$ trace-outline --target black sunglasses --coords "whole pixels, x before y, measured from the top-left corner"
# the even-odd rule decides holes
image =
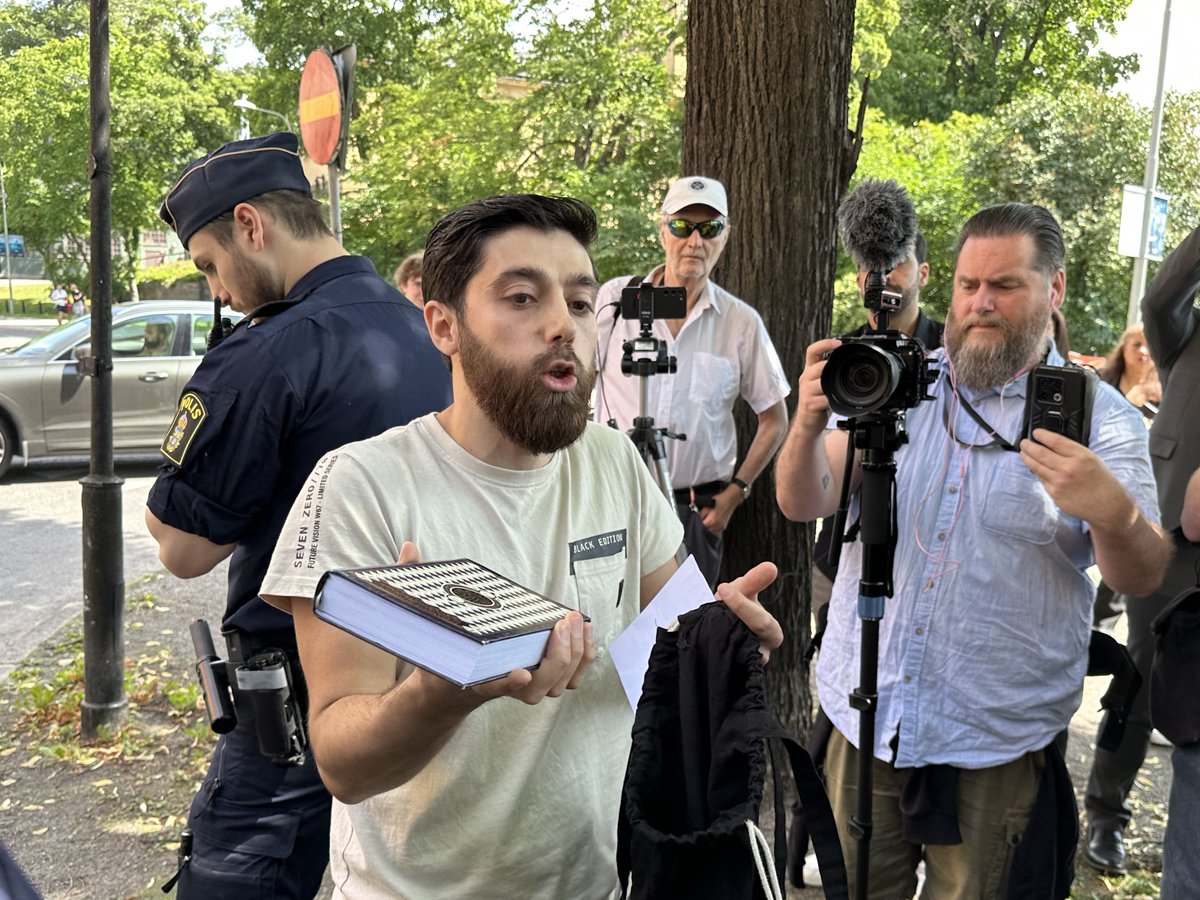
[[[693,232],[698,230],[703,239],[712,239],[720,235],[726,226],[726,222],[721,219],[714,219],[701,222],[693,222],[680,218],[676,218],[667,221],[668,231],[677,238],[688,238]]]

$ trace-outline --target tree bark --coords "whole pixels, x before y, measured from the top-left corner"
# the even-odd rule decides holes
[[[793,388],[803,366],[805,347],[829,332],[836,258],[836,211],[848,174],[853,171],[853,141],[846,122],[855,8],[854,0],[689,0],[682,174],[718,177],[728,190],[733,231],[714,280],[760,310]],[[737,512],[727,533],[723,577],[736,576],[765,558],[779,565],[779,579],[762,597],[784,627],[785,644],[768,665],[768,689],[773,710],[795,735],[804,736],[812,713],[805,651],[810,638],[810,583],[812,526],[787,523],[776,505],[773,467],[758,479],[748,503]],[[738,406],[739,436],[744,451],[757,419],[744,403]]]

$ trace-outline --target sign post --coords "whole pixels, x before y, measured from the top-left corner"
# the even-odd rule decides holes
[[[333,52],[320,48],[312,52],[306,60],[301,80],[299,109],[300,131],[305,150],[314,162],[328,167],[330,211],[330,229],[339,242],[343,240],[340,201],[340,174],[345,170],[346,152],[352,97],[353,70],[356,59],[356,47],[352,44]]]
[[[11,249],[8,229],[6,196],[3,178],[3,166],[0,162],[0,207],[3,211],[3,223],[5,266],[8,288],[8,313],[11,317],[14,313],[14,296],[12,278]]]

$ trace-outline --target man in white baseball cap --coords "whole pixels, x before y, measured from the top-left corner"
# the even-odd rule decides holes
[[[686,441],[666,440],[667,461],[676,508],[685,529],[685,543],[711,585],[717,582],[725,531],[736,508],[748,498],[753,483],[778,450],[787,430],[786,398],[791,388],[759,313],[709,279],[731,235],[727,193],[720,180],[694,174],[674,181],[662,202],[659,233],[666,260],[645,276],[621,276],[605,283],[598,294],[598,374],[594,419],[628,430],[639,413],[641,378],[621,374],[623,344],[639,335],[639,321],[620,317],[621,290],[632,285],[676,286],[687,289],[686,315],[679,319],[654,319],[653,334],[678,361],[676,372],[648,377],[646,415],[653,418],[656,426],[686,435]],[[733,406],[740,395],[758,416],[758,428],[743,458],[738,459]]]

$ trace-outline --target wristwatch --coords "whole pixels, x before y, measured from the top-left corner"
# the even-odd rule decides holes
[[[731,483],[736,485],[741,489],[742,493],[743,499],[748,499],[751,491],[751,486],[745,482],[736,477],[732,477]]]

